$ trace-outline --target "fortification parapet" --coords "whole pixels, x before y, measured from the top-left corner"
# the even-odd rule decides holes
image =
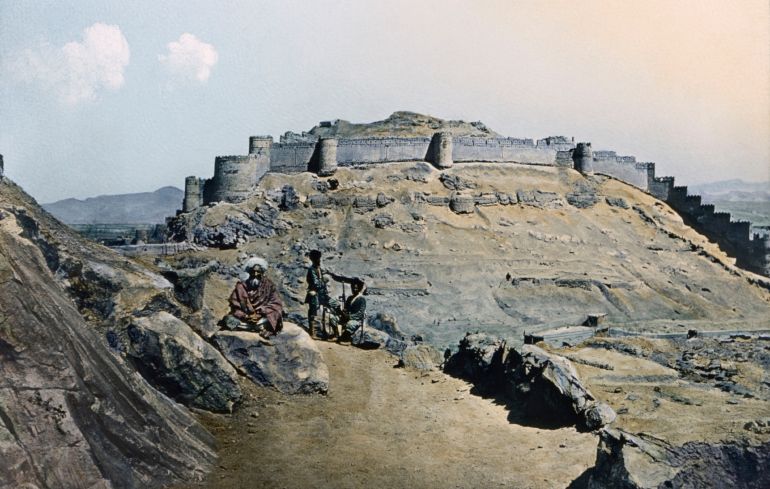
[[[438,132],[433,135],[433,163],[439,168],[449,168],[453,166],[453,138],[451,133],[447,132]]]
[[[337,169],[337,156],[338,142],[337,138],[323,137],[319,139],[318,146],[318,175],[323,176],[328,176],[334,174]]]
[[[565,136],[548,136],[550,137],[543,138],[536,141],[536,147],[540,149],[554,149],[558,151],[570,151],[575,147],[574,138],[570,138]]]
[[[660,200],[667,201],[669,197],[670,192],[674,185],[674,177],[654,177],[653,175],[652,181],[648,183],[648,192],[658,199]]]
[[[203,197],[201,181],[197,176],[188,176],[185,180],[185,192],[182,211],[186,213],[194,210],[200,207],[203,202]]]
[[[590,142],[579,142],[576,146],[573,152],[574,169],[584,174],[593,174],[593,164],[594,156]],[[614,152],[612,152],[614,156]]]
[[[727,239],[734,243],[734,244],[748,247],[751,235],[751,223],[747,221],[731,221],[727,231]]]
[[[264,154],[269,159],[270,155],[270,151],[273,144],[273,140],[272,136],[249,136],[249,154],[257,154],[255,155]]]

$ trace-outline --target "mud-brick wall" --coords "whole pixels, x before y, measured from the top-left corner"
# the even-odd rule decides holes
[[[283,143],[273,143],[270,155],[270,170],[275,172],[286,173],[295,173],[307,171],[309,170],[315,151],[316,143],[287,144]]]
[[[558,146],[550,147],[537,147],[532,139],[499,138],[454,137],[453,142],[452,158],[455,163],[472,162],[516,162],[540,165],[556,165],[557,159]]]
[[[379,163],[405,161],[424,161],[429,158],[428,152],[430,147],[431,138],[361,138],[359,139],[339,139],[337,147],[337,164],[341,166],[349,166],[355,164]]]
[[[644,190],[648,190],[648,180],[647,167],[643,164],[638,164],[634,156],[617,156],[615,152],[611,151],[595,151],[593,154],[593,169],[594,173],[608,175]]]

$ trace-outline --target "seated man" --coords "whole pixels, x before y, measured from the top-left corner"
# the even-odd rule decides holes
[[[338,341],[351,341],[352,335],[363,323],[366,313],[366,300],[364,296],[366,289],[364,281],[359,278],[354,278],[351,283],[351,295],[346,299],[343,307],[340,311],[340,324],[342,327],[342,332]]]
[[[266,277],[267,263],[262,257],[251,257],[245,262],[244,271],[249,277],[237,283],[229,299],[231,311],[229,316],[225,320],[225,326],[231,329],[245,329],[255,331],[264,337],[276,334],[282,329],[282,319],[283,305],[275,286],[270,279]]]
[[[336,281],[350,284],[352,279],[336,274],[329,270],[322,268],[321,262],[322,258],[322,253],[318,250],[311,250],[308,254],[312,264],[308,267],[306,276],[307,288],[307,293],[305,298],[305,302],[308,306],[308,331],[312,338],[316,338],[316,321],[319,312],[322,306],[328,312],[332,312],[339,309],[339,305],[337,301],[331,297],[328,288],[328,280],[327,275]],[[336,331],[337,323],[337,318],[330,314],[327,318],[331,327],[331,332],[330,336],[339,336]],[[328,334],[324,330],[323,334]]]

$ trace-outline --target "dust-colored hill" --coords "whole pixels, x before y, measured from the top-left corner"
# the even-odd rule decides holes
[[[314,140],[320,137],[331,136],[342,138],[389,137],[404,137],[431,136],[437,131],[449,132],[454,136],[466,136],[495,137],[499,135],[485,126],[482,122],[471,122],[447,120],[407,111],[397,111],[384,120],[368,123],[353,123],[343,120],[326,121],[301,134],[290,132],[285,133],[281,138],[281,142],[296,142]]]
[[[586,178],[570,169],[513,165],[465,164],[441,172],[426,164],[403,163],[372,167],[339,169],[332,184],[311,174],[266,174],[253,198],[241,204],[220,203],[181,217],[176,231],[202,244],[239,248],[234,252],[202,252],[201,259],[215,258],[227,265],[236,265],[240,254],[263,254],[273,264],[286,293],[289,309],[303,312],[305,252],[314,248],[323,249],[328,267],[340,273],[365,278],[369,286],[368,311],[392,313],[406,334],[419,334],[438,347],[453,346],[465,330],[482,330],[520,342],[523,333],[582,323],[590,313],[606,314],[606,324],[634,331],[685,332],[689,329],[753,329],[769,327],[767,280],[731,266],[732,260],[685,224],[667,205],[625,183],[602,177]],[[331,286],[335,294],[342,291],[339,285]]]

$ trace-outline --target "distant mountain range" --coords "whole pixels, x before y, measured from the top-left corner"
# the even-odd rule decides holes
[[[770,201],[770,181],[760,182],[746,182],[739,179],[727,180],[689,186],[690,193],[696,195],[702,195],[704,202],[711,202],[726,201],[735,202],[739,201],[744,202],[763,202]]]
[[[151,224],[164,223],[166,217],[175,215],[177,209],[181,208],[184,192],[176,187],[168,186],[159,189],[153,192],[113,195],[104,195],[82,200],[72,198],[42,205],[44,209],[66,224]]]

